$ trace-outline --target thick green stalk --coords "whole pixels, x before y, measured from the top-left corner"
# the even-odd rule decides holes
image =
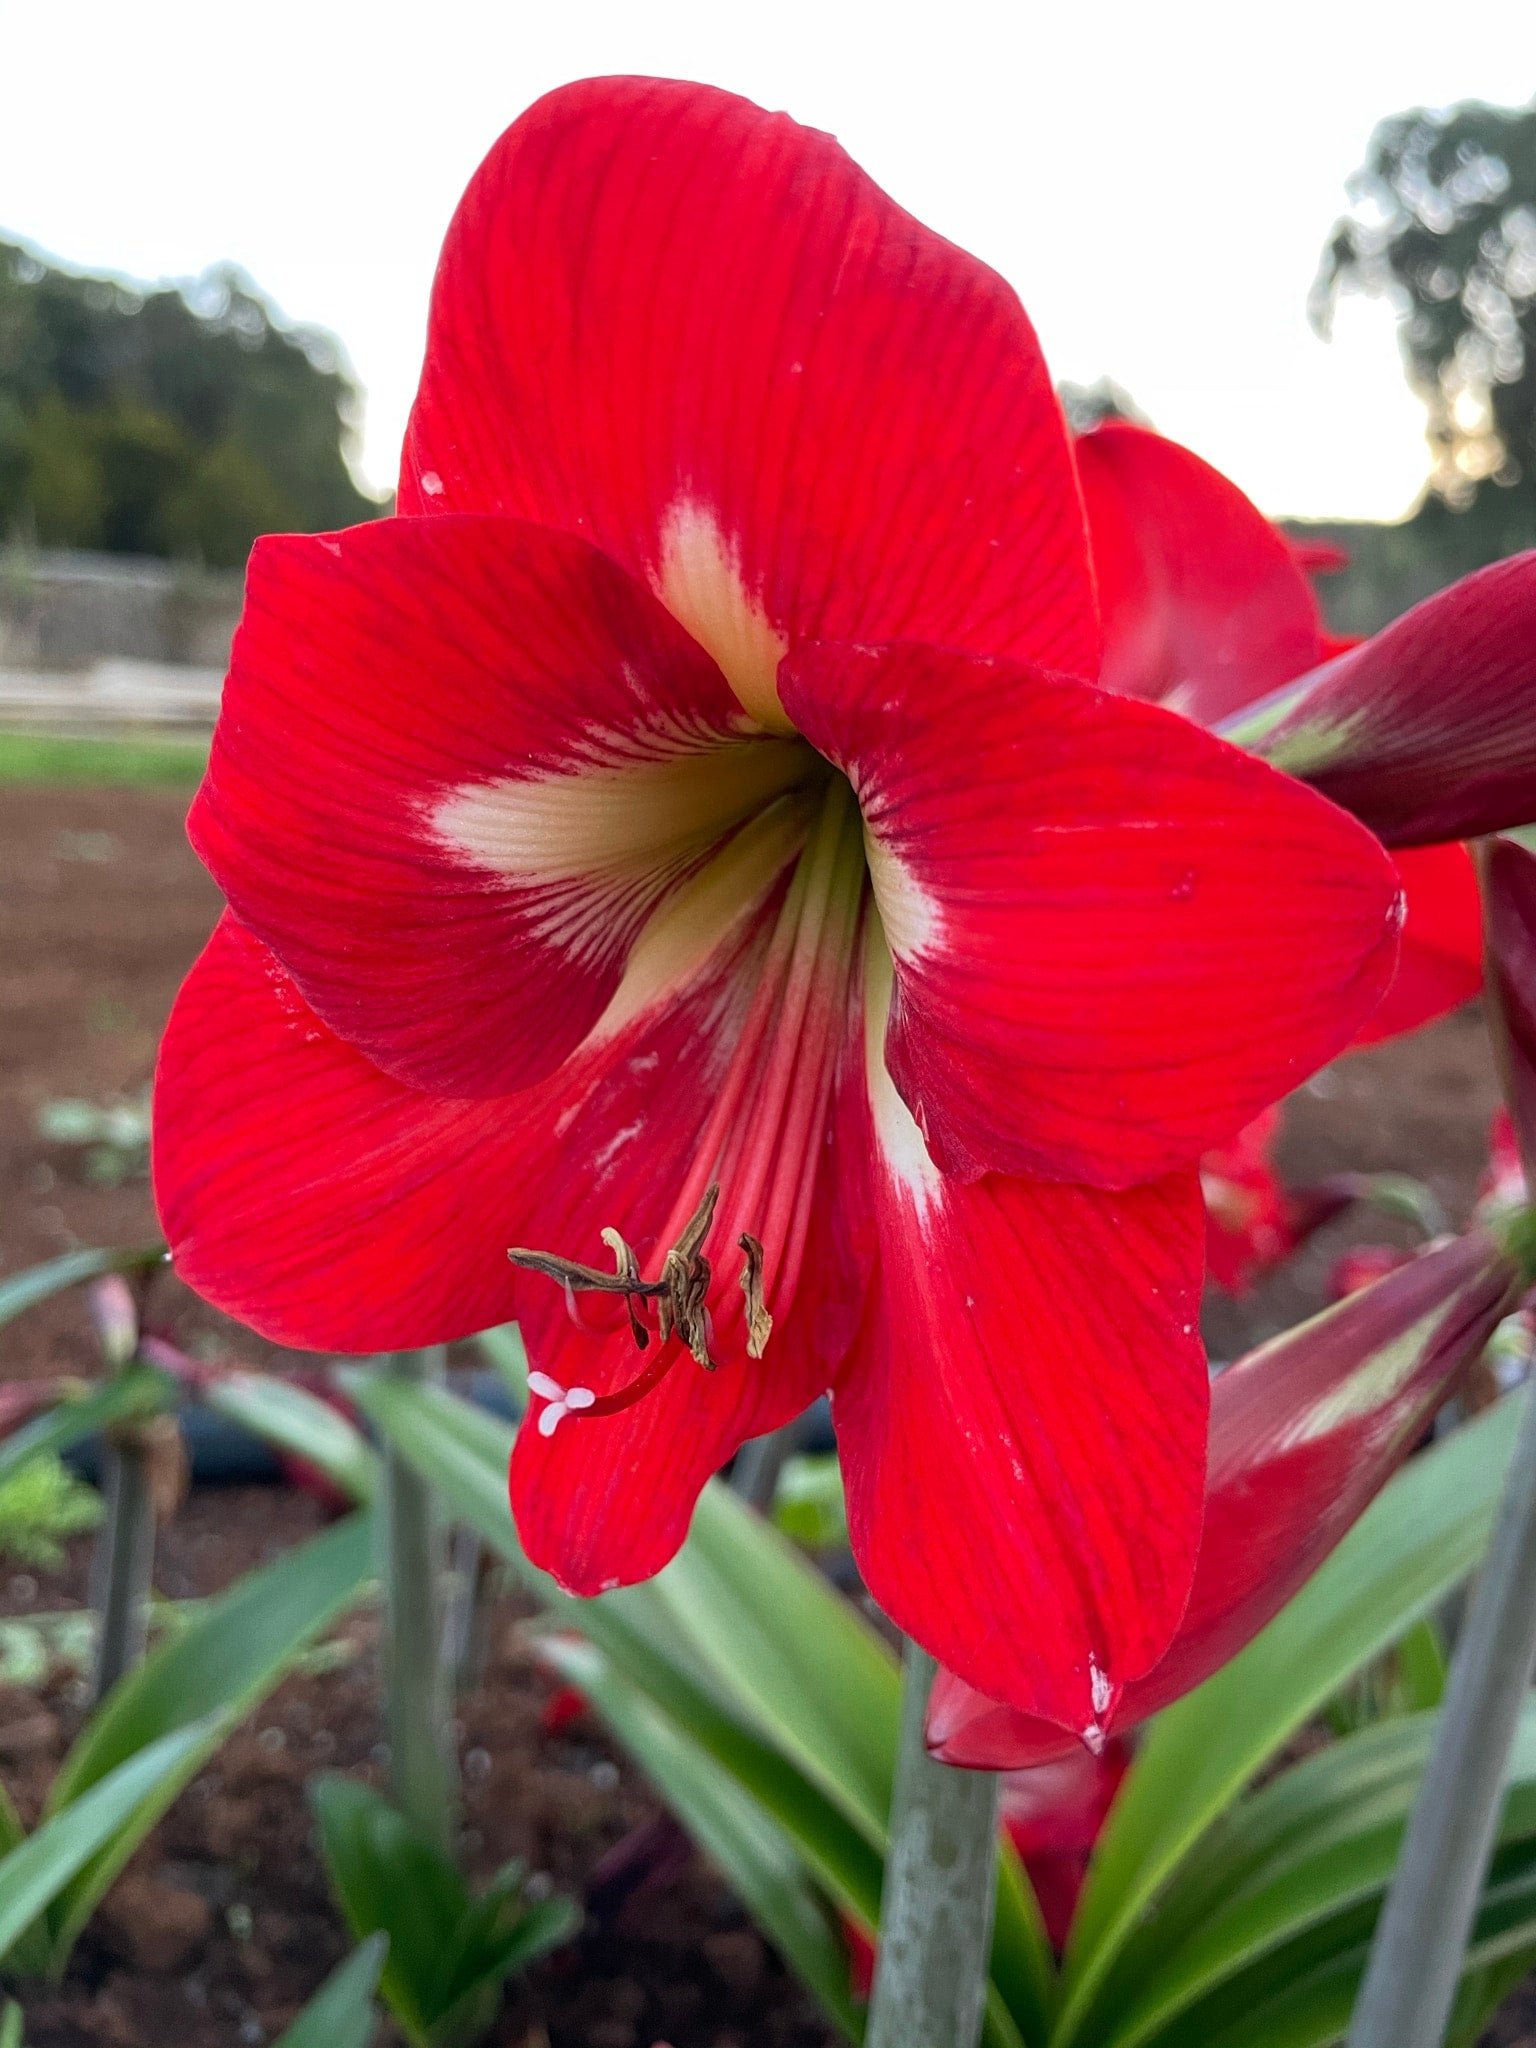
[[[803,1415],[765,1435],[748,1440],[739,1449],[730,1474],[731,1490],[753,1507],[766,1514],[771,1509],[783,1466],[798,1448],[804,1425]]]
[[[140,1424],[128,1424],[106,1438],[104,1480],[105,1513],[92,1564],[92,1603],[100,1620],[93,1684],[94,1698],[98,1701],[145,1655],[155,1552],[156,1522],[151,1469],[151,1451]]]
[[[998,1782],[994,1774],[959,1770],[934,1762],[927,1753],[923,1729],[936,1666],[928,1654],[909,1642],[904,1665],[902,1722],[891,1817],[891,1842],[883,1888],[879,1953],[864,2048],[974,2048],[980,2036],[987,1992],[996,1879]]]
[[[1434,1747],[1402,1847],[1394,1880],[1378,1926],[1348,2037],[1348,2048],[1440,2048],[1446,2033],[1502,1806],[1509,1754],[1536,1660],[1536,1399],[1528,1395],[1491,1545],[1454,1658]]]
[[[388,1440],[383,1451],[380,1526],[386,1630],[385,1657],[386,1715],[390,1745],[392,1794],[400,1811],[419,1833],[452,1858],[455,1853],[459,1813],[457,1760],[452,1730],[452,1692],[443,1639],[444,1522],[428,1485]],[[445,1352],[439,1349],[396,1354],[382,1362],[381,1370],[414,1382],[442,1378]]]

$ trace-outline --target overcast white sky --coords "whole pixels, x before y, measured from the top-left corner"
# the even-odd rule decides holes
[[[1387,309],[1350,305],[1330,346],[1310,333],[1303,306],[1318,254],[1376,118],[1405,106],[1479,96],[1516,104],[1536,91],[1536,7],[1528,0],[1285,0],[1277,7],[1118,0],[924,0],[420,0],[409,8],[341,0],[69,0],[0,0],[0,226],[74,263],[147,277],[191,275],[222,257],[238,260],[290,315],[339,334],[369,395],[363,470],[389,483],[420,358],[425,302],[438,243],[460,188],[496,134],[544,89],[587,72],[635,71],[705,78],[832,131],[904,205],[1008,275],[1030,309],[1057,377],[1115,376],[1160,425],[1235,476],[1270,513],[1395,517],[1410,505],[1425,471],[1420,413],[1403,384]]]

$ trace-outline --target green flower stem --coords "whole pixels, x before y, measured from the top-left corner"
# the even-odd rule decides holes
[[[444,1656],[443,1603],[445,1527],[430,1488],[388,1439],[383,1450],[380,1526],[386,1631],[385,1660],[386,1713],[391,1757],[391,1787],[396,1806],[415,1829],[451,1858],[455,1855],[459,1814],[457,1761],[452,1731],[450,1676]],[[419,1383],[443,1377],[445,1353],[436,1349],[396,1354],[383,1361],[381,1371]]]
[[[804,1417],[798,1417],[768,1434],[748,1440],[739,1450],[730,1474],[731,1490],[753,1507],[766,1514],[771,1509],[783,1466],[798,1447],[802,1433]]]
[[[936,1666],[928,1654],[909,1642],[904,1665],[902,1718],[881,1915],[880,1945],[864,2048],[975,2048],[982,2026],[987,1991],[996,1881],[998,1782],[993,1773],[963,1771],[934,1762],[927,1753],[923,1729]]]
[[[119,1679],[141,1662],[146,1650],[155,1549],[156,1529],[150,1450],[140,1425],[130,1423],[107,1434],[104,1461],[105,1514],[92,1562],[92,1602],[100,1621],[93,1685],[93,1698],[99,1702]]]
[[[1348,2038],[1348,2048],[1439,2048],[1445,2038],[1503,1802],[1508,1759],[1536,1660],[1536,1400],[1529,1392],[1491,1544],[1455,1656],[1434,1745],[1375,1937]]]

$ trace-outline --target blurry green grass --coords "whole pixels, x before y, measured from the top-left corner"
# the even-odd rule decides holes
[[[199,781],[207,764],[207,739],[53,736],[0,732],[0,784],[124,785],[193,788]]]

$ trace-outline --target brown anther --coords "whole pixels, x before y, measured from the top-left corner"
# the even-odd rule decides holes
[[[659,1333],[663,1343],[675,1331],[698,1362],[712,1371],[715,1365],[709,1354],[710,1321],[706,1301],[712,1268],[702,1251],[718,1202],[721,1188],[711,1183],[677,1241],[665,1254],[660,1279],[648,1282],[640,1278],[638,1258],[617,1230],[605,1228],[600,1235],[615,1256],[616,1272],[612,1275],[557,1255],[524,1248],[508,1249],[511,1262],[549,1277],[563,1287],[573,1308],[575,1290],[623,1295],[637,1347],[645,1348],[649,1339],[635,1308],[635,1301],[655,1300]]]
[[[773,1319],[766,1307],[763,1288],[764,1249],[760,1240],[751,1234],[743,1232],[738,1239],[739,1248],[745,1253],[745,1264],[739,1280],[745,1298],[748,1335],[747,1350],[749,1357],[759,1358],[763,1356],[773,1325]]]
[[[637,1255],[617,1230],[611,1227],[604,1227],[600,1233],[602,1240],[614,1252],[617,1278],[629,1284],[624,1298],[632,1335],[638,1349],[645,1350],[649,1342],[649,1334],[642,1322],[635,1306],[634,1293],[640,1291],[641,1281]]]

